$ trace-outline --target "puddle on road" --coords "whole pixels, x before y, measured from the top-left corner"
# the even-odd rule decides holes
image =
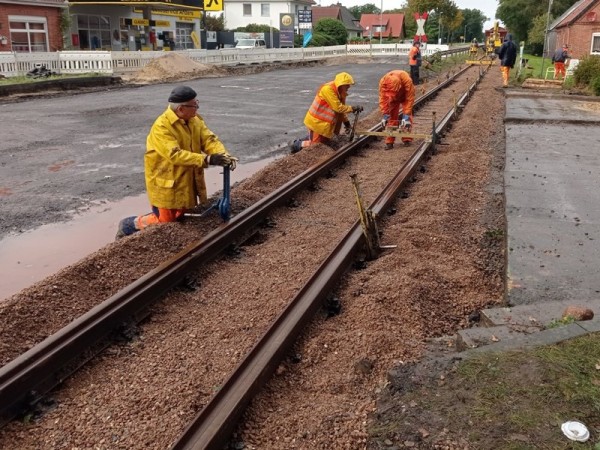
[[[124,217],[146,213],[151,210],[145,193],[138,196],[126,198],[116,202],[108,202],[92,207],[84,213],[76,215],[72,221],[46,225],[18,235],[12,235],[0,240],[0,271],[3,275],[0,279],[0,301],[78,261],[113,241],[119,221]],[[230,180],[232,185],[252,175],[272,162],[276,158],[270,158],[239,166],[231,174]],[[207,189],[209,196],[223,189],[222,171],[217,168],[211,168],[205,171]]]

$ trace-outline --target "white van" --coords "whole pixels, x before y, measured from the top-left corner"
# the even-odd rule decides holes
[[[235,48],[238,49],[250,49],[267,48],[265,40],[261,39],[239,39],[236,44]]]

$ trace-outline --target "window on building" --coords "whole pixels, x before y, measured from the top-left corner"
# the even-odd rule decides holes
[[[594,54],[600,54],[600,33],[595,33],[593,34],[592,35],[592,44],[591,53]]]
[[[175,41],[176,49],[193,49],[194,47],[193,41],[190,34],[194,31],[194,26],[192,23],[178,22],[176,24],[176,37]]]
[[[261,16],[264,17],[270,17],[270,4],[266,3],[262,3],[264,4],[261,4]]]
[[[78,14],[76,17],[79,39],[79,45],[80,49],[102,50],[111,50],[111,34],[110,17],[108,16]]]
[[[252,16],[252,4],[246,3],[244,3],[243,6],[243,16]]]
[[[12,45],[12,50],[16,52],[48,52],[48,43],[47,22],[45,17],[9,16],[9,29]]]

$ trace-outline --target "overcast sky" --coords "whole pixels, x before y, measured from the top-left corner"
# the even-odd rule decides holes
[[[484,29],[492,28],[495,13],[498,6],[498,0],[453,0],[459,9],[480,9],[489,20],[484,23]],[[332,4],[340,3],[344,6],[348,8],[368,3],[372,3],[380,8],[383,3],[383,11],[397,8],[406,2],[402,0],[319,0],[315,1],[321,6],[329,6]]]

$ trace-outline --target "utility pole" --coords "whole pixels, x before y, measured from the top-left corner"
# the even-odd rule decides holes
[[[541,72],[540,77],[544,77],[544,66],[547,49],[547,36],[549,25],[550,17],[550,13],[553,0],[549,0],[547,19],[547,23],[546,25],[544,41],[543,50],[543,56],[542,61]]]
[[[383,10],[383,0],[381,0],[380,19],[380,24],[379,28],[380,36],[380,45],[382,44],[382,40],[383,24],[382,16]]]

